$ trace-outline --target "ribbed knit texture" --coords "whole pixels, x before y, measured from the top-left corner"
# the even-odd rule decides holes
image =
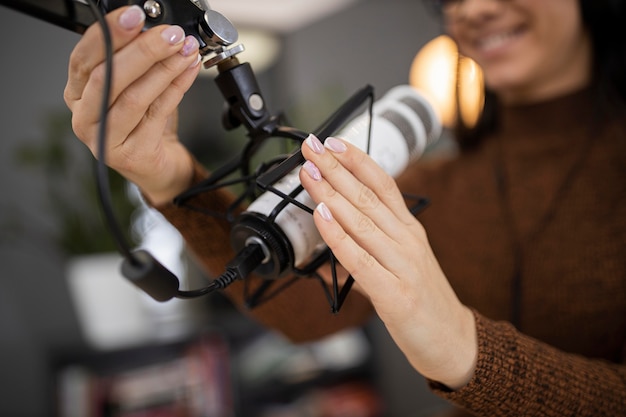
[[[398,180],[401,190],[430,198],[432,204],[418,217],[425,227],[435,253],[460,299],[476,311],[479,346],[476,374],[468,386],[454,393],[432,381],[433,391],[479,416],[626,416],[626,242],[626,119],[602,120],[590,130],[595,114],[589,91],[582,91],[550,102],[502,110],[501,127],[477,149],[452,160],[414,163]],[[329,315],[323,295],[313,280],[303,280],[252,314],[262,323],[283,332],[295,341],[311,340],[344,327],[365,322],[372,309],[354,290],[337,316]],[[228,242],[228,225],[191,210],[169,206],[159,208],[181,232],[210,274],[217,274],[232,254]],[[224,205],[224,196],[202,196],[194,203],[214,210]],[[519,300],[519,330],[510,324],[513,298]],[[241,286],[233,286],[228,295],[241,304]],[[520,279],[520,292],[512,293],[514,276]],[[199,166],[197,180],[204,174]],[[571,170],[580,161],[580,169]]]
[[[624,366],[601,360],[593,360],[577,355],[565,353],[520,333],[508,323],[490,321],[476,313],[479,345],[479,354],[476,372],[471,382],[459,392],[451,392],[434,381],[429,383],[434,392],[472,413],[468,415],[485,416],[626,416],[626,371]],[[463,416],[469,414],[462,412],[446,415]]]
[[[402,189],[430,197],[433,203],[420,217],[443,269],[461,300],[476,310],[480,351],[476,375],[468,387],[454,394],[433,384],[435,392],[480,416],[626,416],[626,369],[624,365],[626,340],[626,120],[603,120],[596,126],[592,97],[587,90],[545,103],[503,109],[500,129],[478,149],[451,161],[427,163],[414,167],[399,179]],[[516,296],[520,302],[519,332],[508,322],[513,316],[511,305]],[[515,262],[516,240],[523,247],[520,265]],[[512,295],[513,279],[520,277],[520,292]],[[505,198],[498,191],[498,182],[504,182]],[[582,162],[579,169],[572,170],[573,165]],[[506,217],[507,206],[513,215]]]

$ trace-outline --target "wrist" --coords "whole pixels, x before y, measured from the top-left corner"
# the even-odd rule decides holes
[[[187,162],[178,164],[175,169],[169,170],[170,174],[169,180],[165,181],[164,177],[156,177],[154,182],[150,183],[138,184],[143,194],[152,205],[159,206],[171,203],[174,198],[190,187],[194,183],[195,175],[194,163],[191,155],[187,154]]]
[[[465,307],[463,318],[460,322],[460,331],[461,337],[459,341],[458,348],[455,356],[456,370],[447,381],[440,381],[452,390],[457,390],[462,388],[470,382],[474,374],[476,366],[478,353],[478,344],[476,330],[476,323],[474,314],[469,308]]]

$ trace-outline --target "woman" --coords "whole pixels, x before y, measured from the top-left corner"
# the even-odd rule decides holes
[[[439,2],[446,28],[464,54],[476,60],[484,71],[489,97],[484,116],[475,129],[459,128],[463,152],[452,160],[413,164],[395,183],[359,150],[338,139],[309,137],[301,149],[307,161],[299,177],[318,205],[314,215],[318,229],[341,263],[356,279],[360,292],[351,294],[341,314],[320,324],[305,315],[318,309],[297,307],[326,300],[313,300],[307,279],[253,313],[262,322],[299,341],[314,338],[364,319],[372,305],[414,368],[431,381],[432,390],[476,415],[624,415],[626,411],[626,368],[623,357],[626,338],[626,187],[625,182],[626,124],[623,120],[625,55],[621,23],[626,14],[620,2],[607,0],[469,0]],[[147,198],[177,226],[210,271],[219,272],[233,253],[215,243],[228,234],[228,225],[214,221],[211,236],[207,236],[206,218],[167,204],[175,195],[205,175],[175,138],[175,107],[197,73],[195,45],[173,29],[158,28],[141,33],[141,15],[135,8],[116,10],[108,16],[115,39],[116,59],[134,69],[116,80],[111,111],[109,164],[140,186]],[[92,27],[78,44],[71,59],[66,99],[74,114],[74,131],[93,149],[95,144],[103,51],[95,50],[100,30]],[[433,204],[417,220],[407,211],[398,189],[429,196]],[[227,195],[206,195],[199,202],[215,209],[228,203]],[[289,321],[295,310],[303,316]],[[236,301],[240,292],[236,289],[230,293]]]
[[[483,1],[444,1],[441,6],[448,32],[457,42],[462,53],[476,60],[483,70],[490,95],[487,112],[477,130],[464,132],[464,152],[456,160],[411,166],[397,182],[401,190],[429,195],[433,205],[416,222],[407,216],[397,189],[390,195],[389,182],[360,152],[334,139],[327,140],[323,149],[313,137],[302,150],[309,161],[300,179],[319,205],[314,218],[325,240],[368,295],[398,345],[417,370],[435,382],[431,386],[442,395],[480,415],[619,415],[626,411],[623,357],[625,337],[625,228],[623,203],[626,199],[624,100],[623,78],[624,36],[609,40],[596,26],[620,22],[614,17],[596,20],[600,5],[570,0],[549,1]],[[429,251],[422,225],[427,232],[434,252],[460,301],[453,294]],[[618,43],[620,50],[609,50],[604,42]],[[474,322],[464,305],[476,307]],[[621,4],[607,13],[624,13]],[[484,319],[507,320],[516,326]]]

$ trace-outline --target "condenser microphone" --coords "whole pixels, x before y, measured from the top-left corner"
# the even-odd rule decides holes
[[[302,268],[326,247],[315,225],[311,214],[314,203],[309,194],[300,187],[299,166],[274,184],[274,188],[283,194],[293,196],[298,204],[286,203],[285,198],[273,191],[266,191],[254,201],[237,219],[232,229],[231,238],[233,247],[238,250],[254,244],[260,245],[265,255],[263,262],[254,272],[267,279],[278,279],[296,268]],[[442,126],[433,109],[422,94],[409,85],[400,85],[391,89],[379,100],[373,104],[370,119],[370,112],[365,112],[352,120],[334,136],[345,139],[366,152],[380,165],[385,172],[394,177],[401,173],[411,161],[420,157],[428,147],[441,136]],[[301,207],[311,208],[306,210]]]

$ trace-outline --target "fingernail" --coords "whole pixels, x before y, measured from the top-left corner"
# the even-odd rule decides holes
[[[332,137],[328,137],[324,143],[324,146],[334,152],[339,153],[346,152],[347,148],[346,144],[342,141],[336,138]]]
[[[314,152],[318,154],[322,154],[324,151],[324,146],[316,136],[312,134],[311,134],[306,138],[305,142],[313,151]]]
[[[190,70],[192,68],[194,68],[200,63],[202,59],[200,54],[197,54],[196,60],[189,66]]]
[[[333,218],[332,214],[326,205],[322,202],[321,202],[317,205],[316,209],[322,218],[326,221],[331,221]]]
[[[312,162],[307,160],[303,165],[302,167],[309,176],[316,181],[320,181],[322,178],[321,173],[317,166],[313,163]]]
[[[161,34],[162,38],[167,42],[172,45],[177,44],[181,42],[185,39],[185,34],[183,29],[179,26],[170,26],[164,30]]]
[[[199,43],[195,37],[190,35],[185,38],[183,46],[180,52],[183,56],[189,56],[194,53],[197,53],[199,47]]]
[[[127,9],[120,15],[119,19],[119,23],[121,27],[128,30],[132,29],[136,27],[145,21],[145,15],[141,7],[134,5]]]

